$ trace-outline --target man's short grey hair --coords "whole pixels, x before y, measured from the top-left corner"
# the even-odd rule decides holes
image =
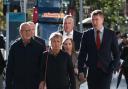
[[[65,21],[65,20],[69,18],[72,18],[74,22],[74,19],[72,15],[66,15],[63,19],[63,25]]]
[[[58,32],[55,32],[51,33],[51,34],[49,38],[49,46],[51,46],[51,40],[55,37],[60,37],[62,40],[62,34]]]

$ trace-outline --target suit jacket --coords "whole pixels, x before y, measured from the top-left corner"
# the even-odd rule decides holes
[[[78,51],[79,51],[81,41],[82,35],[83,34],[75,30],[73,32],[73,40],[75,44],[75,50]],[[61,31],[60,32],[63,36],[63,31]]]
[[[84,65],[85,63],[87,67],[92,68],[96,68],[97,66],[97,61],[100,61],[101,63],[102,68],[101,69],[103,72],[108,73],[112,72],[116,68],[119,63],[120,56],[119,53],[119,48],[116,36],[114,31],[112,31],[106,28],[104,28],[104,31],[101,46],[100,44],[100,48],[99,51],[96,47],[96,45],[94,33],[94,29],[92,27],[91,29],[85,32],[84,33],[82,39],[80,51],[78,58],[78,64],[79,72],[83,72],[84,70]]]

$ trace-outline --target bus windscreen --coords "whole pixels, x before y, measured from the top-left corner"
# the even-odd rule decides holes
[[[62,0],[38,0],[38,7],[61,7]]]

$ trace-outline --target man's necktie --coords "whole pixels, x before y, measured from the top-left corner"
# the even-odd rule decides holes
[[[100,31],[95,32],[97,33],[96,36],[96,44],[98,50],[100,47]],[[97,67],[101,69],[102,69],[102,64],[100,60],[97,60]]]
[[[98,50],[100,47],[100,31],[95,32],[97,33],[96,36],[96,44]]]

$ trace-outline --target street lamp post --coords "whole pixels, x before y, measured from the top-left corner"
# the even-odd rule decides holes
[[[9,20],[9,16],[10,8],[10,4],[9,0],[6,0],[7,4],[7,8],[6,17],[6,26],[7,24],[6,29],[6,55],[5,60],[8,56],[9,50],[9,22],[8,24]]]
[[[82,1],[84,0],[79,0],[80,4],[79,16],[80,28],[81,33],[83,30],[83,26],[82,22],[83,18],[83,2]]]

